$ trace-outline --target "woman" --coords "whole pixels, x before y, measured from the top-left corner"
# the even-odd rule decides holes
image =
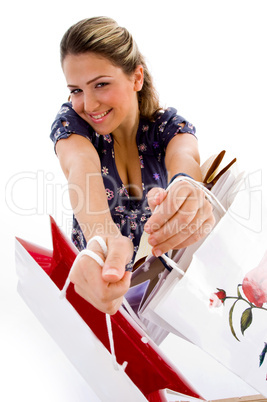
[[[70,198],[74,213],[73,242],[81,251],[93,235],[100,235],[106,241],[108,252],[103,269],[87,255],[81,257],[71,275],[76,292],[102,311],[112,314],[117,311],[130,284],[131,268],[143,230],[149,234],[149,242],[156,257],[170,250],[188,246],[206,235],[214,224],[212,209],[201,190],[197,190],[190,184],[181,181],[174,183],[169,192],[165,190],[170,179],[178,175],[187,175],[201,181],[198,147],[194,127],[176,113],[175,109],[162,110],[144,59],[128,31],[109,18],[98,17],[78,22],[66,32],[61,42],[61,63],[70,93],[71,102],[63,105],[54,122],[51,135],[61,166],[69,184]],[[88,247],[104,258],[99,245],[94,240]]]

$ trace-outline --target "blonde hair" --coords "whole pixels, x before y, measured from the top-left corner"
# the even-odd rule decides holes
[[[113,19],[106,17],[93,17],[95,18],[85,19],[70,27],[64,35],[60,44],[60,56],[62,65],[66,56],[70,54],[80,54],[88,52],[93,52],[106,58],[114,65],[121,68],[126,75],[131,75],[135,70],[138,65],[142,65],[144,72],[144,81],[142,89],[138,93],[138,98],[140,115],[153,121],[160,108],[158,95],[154,87],[152,78],[149,72],[144,59],[130,33],[124,28],[119,26]]]

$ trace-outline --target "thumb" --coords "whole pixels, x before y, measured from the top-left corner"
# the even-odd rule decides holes
[[[133,246],[131,241],[128,237],[121,236],[118,238],[108,238],[107,242],[108,250],[107,256],[104,265],[102,269],[102,277],[106,282],[113,283],[120,281],[124,277],[125,273],[125,267],[132,257],[133,253]]]
[[[162,201],[166,198],[167,194],[166,190],[160,187],[154,187],[148,192],[147,197],[148,205],[153,213],[157,205],[161,204]]]

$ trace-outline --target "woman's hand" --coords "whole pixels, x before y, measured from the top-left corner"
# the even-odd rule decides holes
[[[130,285],[131,273],[125,271],[125,266],[131,259],[133,252],[132,242],[126,237],[120,235],[115,237],[109,237],[105,239],[108,251],[106,259],[104,257],[103,252],[97,241],[92,241],[88,248],[100,256],[104,262],[103,268],[95,261],[87,255],[82,256],[77,262],[69,278],[74,284],[75,291],[82,297],[102,312],[110,314],[115,314],[121,305],[124,295],[127,291]]]
[[[153,213],[145,225],[144,230],[150,234],[148,241],[153,248],[152,251],[154,255],[159,256],[172,249],[184,248],[196,242],[204,237],[211,232],[215,222],[210,202],[205,197],[205,193],[200,189],[195,188],[193,185],[185,181],[178,181],[172,185],[168,192],[161,188],[157,187],[150,190],[148,194],[148,203]]]

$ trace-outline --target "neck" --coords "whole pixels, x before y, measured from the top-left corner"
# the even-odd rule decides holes
[[[136,112],[132,117],[132,118],[127,120],[127,122],[126,122],[112,132],[113,138],[114,138],[114,142],[122,146],[130,146],[131,144],[136,142],[136,136],[139,124],[140,116],[139,110],[138,108]]]

